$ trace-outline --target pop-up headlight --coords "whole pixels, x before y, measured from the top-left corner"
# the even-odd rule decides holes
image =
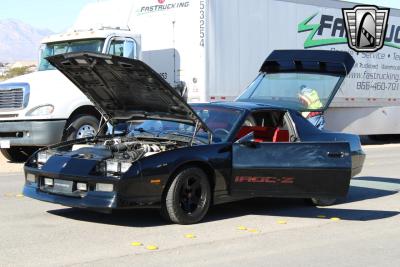
[[[132,166],[132,162],[123,162],[113,159],[108,159],[110,160],[103,161],[98,164],[96,168],[97,172],[100,173],[105,173],[108,175],[118,175],[126,172]]]
[[[38,152],[37,157],[37,163],[39,164],[43,164],[41,165],[45,164],[52,155],[53,154],[48,151],[49,150],[46,150]]]

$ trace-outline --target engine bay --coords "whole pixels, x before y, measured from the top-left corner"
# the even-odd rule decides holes
[[[168,140],[140,139],[129,137],[114,137],[116,138],[100,139],[94,140],[94,142],[89,142],[82,144],[75,144],[70,148],[70,152],[66,154],[73,154],[84,155],[94,157],[100,157],[103,159],[107,159],[111,158],[115,160],[128,161],[133,162],[145,157],[153,155],[162,152],[175,149],[186,146],[187,143]]]
[[[141,159],[155,154],[188,146],[188,142],[177,141],[169,139],[145,138],[128,137],[112,137],[94,138],[90,140],[71,141],[38,152],[36,158],[37,167],[40,168],[53,156],[60,156],[74,158],[95,160],[99,162],[96,172],[113,176],[118,175],[127,171],[133,163]]]

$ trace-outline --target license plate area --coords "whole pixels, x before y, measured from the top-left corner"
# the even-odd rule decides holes
[[[77,182],[75,181],[59,179],[55,179],[47,177],[41,177],[40,180],[40,190],[48,193],[73,197],[84,197],[87,193],[87,191],[82,191],[77,189]]]
[[[64,180],[58,179],[54,179],[53,191],[54,193],[71,194],[73,191],[73,181]]]
[[[1,140],[0,143],[0,148],[3,149],[9,149],[10,147],[10,140]]]

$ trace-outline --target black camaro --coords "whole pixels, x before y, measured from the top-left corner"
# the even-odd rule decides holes
[[[185,224],[196,223],[205,216],[210,205],[253,197],[283,197],[310,198],[317,205],[328,205],[347,194],[351,178],[360,172],[365,158],[357,135],[320,131],[304,118],[300,112],[320,112],[328,106],[343,80],[354,64],[352,57],[345,52],[288,50],[284,51],[274,51],[265,61],[256,79],[236,102],[228,102],[188,105],[171,86],[142,61],[100,54],[84,53],[67,54],[50,57],[49,61],[72,81],[90,99],[111,125],[125,125],[125,129],[108,135],[65,142],[39,150],[25,163],[25,174],[26,182],[23,193],[28,197],[69,206],[107,212],[117,209],[141,207],[159,207],[163,216],[176,223]],[[305,85],[316,90],[321,105],[306,108],[299,100],[299,91]]]

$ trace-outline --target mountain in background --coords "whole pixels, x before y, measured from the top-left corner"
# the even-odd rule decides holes
[[[16,61],[37,61],[39,48],[41,40],[46,36],[47,36],[53,33],[49,30],[35,28],[28,24],[14,19],[8,19],[4,20],[0,20],[0,62],[7,62],[12,63]]]

